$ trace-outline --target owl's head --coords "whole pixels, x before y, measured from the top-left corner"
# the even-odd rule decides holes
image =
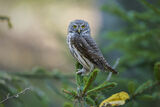
[[[88,22],[87,22],[83,20],[75,20],[71,22],[68,28],[68,33],[76,33],[80,35],[83,34],[90,34],[90,28]]]

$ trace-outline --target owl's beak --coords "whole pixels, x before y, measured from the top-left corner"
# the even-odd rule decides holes
[[[81,31],[80,29],[77,30],[79,34]]]

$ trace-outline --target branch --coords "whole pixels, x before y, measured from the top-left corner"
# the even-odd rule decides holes
[[[5,102],[6,101],[13,98],[18,98],[19,96],[19,95],[23,94],[27,91],[31,89],[29,88],[25,88],[25,89],[16,94],[12,96],[11,97],[9,93],[8,93],[5,99],[1,101],[0,100],[0,104]]]
[[[65,93],[73,96],[73,94],[67,90],[64,89],[63,92]]]
[[[156,87],[159,86],[160,86],[160,83],[158,82],[154,82],[153,85],[150,86],[145,89],[140,93],[134,94],[131,96],[129,100],[127,100],[127,102],[125,103],[127,103],[135,99],[136,97],[141,95],[146,91],[150,89],[151,90]]]
[[[140,0],[142,3],[150,9],[151,9],[156,13],[160,15],[160,10],[153,5],[148,2],[145,0]]]
[[[82,94],[82,96],[84,96],[93,82],[96,78],[97,75],[99,71],[100,70],[96,69],[92,72],[91,73],[84,87]]]
[[[115,69],[119,63],[120,58],[117,58],[117,59],[114,65],[113,64],[113,69]],[[112,75],[112,72],[109,72],[109,74],[106,80],[107,81],[109,81]]]
[[[19,72],[16,72],[12,73],[12,74],[23,77],[27,78],[36,79],[44,79],[48,78],[53,79],[60,79],[64,78],[68,79],[72,79],[75,77],[71,74],[66,75],[62,74],[57,74],[53,72],[44,72],[43,74],[30,72],[29,73],[27,72],[22,72],[24,73]]]
[[[9,17],[5,16],[0,16],[0,20],[3,20],[1,21],[6,20],[8,24],[9,29],[10,28],[12,28],[12,24]]]

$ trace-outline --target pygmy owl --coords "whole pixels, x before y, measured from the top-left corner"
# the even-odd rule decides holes
[[[68,28],[68,32],[67,41],[70,51],[73,56],[83,67],[83,68],[76,73],[81,74],[83,74],[87,72],[88,71],[92,72],[94,68],[98,68],[103,71],[105,71],[109,70],[110,72],[117,73],[107,62],[103,56],[100,50],[93,39],[92,38],[90,34],[90,29],[89,25],[86,21],[82,20],[75,20],[71,22]]]

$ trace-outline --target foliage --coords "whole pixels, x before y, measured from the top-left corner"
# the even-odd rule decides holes
[[[121,58],[118,70],[121,74],[117,77],[113,77],[112,80],[118,83],[119,88],[116,90],[122,89],[122,88],[129,92],[131,97],[131,98],[125,106],[129,107],[133,106],[134,107],[143,106],[148,107],[152,106],[157,107],[159,106],[158,103],[160,100],[158,96],[159,96],[160,90],[159,80],[160,76],[159,64],[160,58],[160,23],[160,5],[158,0],[157,0],[155,4],[152,4],[145,0],[139,0],[139,2],[144,9],[142,12],[140,12],[133,10],[126,10],[119,6],[113,5],[111,6],[107,5],[103,5],[102,8],[103,11],[111,14],[122,19],[125,23],[125,27],[117,31],[112,31],[108,32],[103,35],[103,40],[108,40],[108,39],[112,41],[109,45],[109,46],[103,48],[103,52],[104,52],[108,53],[113,51],[114,52],[115,50],[121,53]],[[145,102],[149,100],[143,100],[146,98],[150,99],[149,102]]]
[[[128,99],[126,102],[125,107],[148,107],[152,106],[157,107],[159,106],[160,96],[160,36],[160,8],[159,10],[160,4],[158,0],[156,4],[151,4],[144,0],[138,0],[145,9],[141,13],[133,10],[126,11],[121,7],[113,5],[112,6],[104,5],[102,8],[103,11],[114,15],[121,18],[126,24],[127,26],[118,31],[112,31],[108,32],[103,35],[103,40],[108,40],[108,39],[112,41],[109,46],[103,48],[103,52],[109,53],[116,50],[122,54],[120,62],[118,69],[119,75],[111,77],[111,81],[106,81],[106,73],[103,73],[96,69],[88,75],[83,76],[79,75],[75,75],[75,83],[72,81],[74,77],[73,75],[65,75],[56,70],[52,71],[47,71],[42,68],[37,68],[30,72],[8,72],[0,71],[0,101],[3,101],[9,93],[12,97],[24,89],[29,87],[32,91],[27,92],[23,95],[10,99],[5,102],[0,104],[0,107],[4,107],[12,105],[19,107],[25,106],[27,107],[28,103],[32,106],[47,107],[54,104],[56,107],[56,101],[54,102],[50,97],[56,95],[51,92],[55,92],[58,97],[65,99],[64,107],[83,106],[93,106],[97,107],[102,103],[109,104],[114,101],[108,102],[108,100],[116,96],[122,94],[116,93],[122,90],[129,93],[130,98],[122,99],[122,102],[117,104],[124,104],[124,100]],[[4,20],[8,22],[8,26],[11,27],[11,23],[9,18],[4,16],[0,16],[0,20]],[[76,71],[81,68],[81,65],[77,63],[76,66]],[[63,88],[62,93],[59,89]]]
[[[101,85],[97,84],[95,86],[94,81],[96,81],[96,78],[99,73],[99,70],[98,69],[94,69],[93,72],[92,72],[88,75],[84,75],[84,76],[76,74],[77,90],[78,91],[67,89],[69,90],[64,89],[63,91],[71,101],[74,101],[77,105],[77,102],[79,107],[91,105],[89,106],[98,106],[100,103],[100,98],[97,97],[100,96],[104,96],[100,93],[104,90],[109,90],[113,88],[117,85],[115,82],[108,82],[104,80],[105,81],[100,84]],[[78,62],[76,65],[76,71],[81,68],[81,66]]]
[[[55,107],[57,104],[46,94],[55,95],[51,92],[55,92],[57,96],[62,96],[59,98],[65,98],[61,92],[60,94],[59,88],[55,85],[50,84],[50,82],[59,81],[62,85],[65,84],[72,86],[74,84],[69,80],[73,78],[73,76],[69,74],[70,75],[64,75],[60,73],[60,72],[56,70],[52,71],[46,71],[45,69],[38,67],[37,67],[32,70],[33,71],[27,72],[8,72],[0,71],[0,103],[0,107],[6,107],[10,105],[18,107],[26,106],[29,102],[30,103],[30,107],[34,107],[36,106],[43,107],[47,107],[51,104],[53,104],[50,102],[54,102]],[[29,91],[25,92],[24,91],[28,89],[30,89]],[[10,97],[12,98],[7,99],[5,98]],[[47,86],[49,89],[47,90]],[[41,83],[41,84],[38,83],[42,82]],[[46,88],[42,88],[45,87],[46,87]],[[4,102],[2,101],[5,100]]]

